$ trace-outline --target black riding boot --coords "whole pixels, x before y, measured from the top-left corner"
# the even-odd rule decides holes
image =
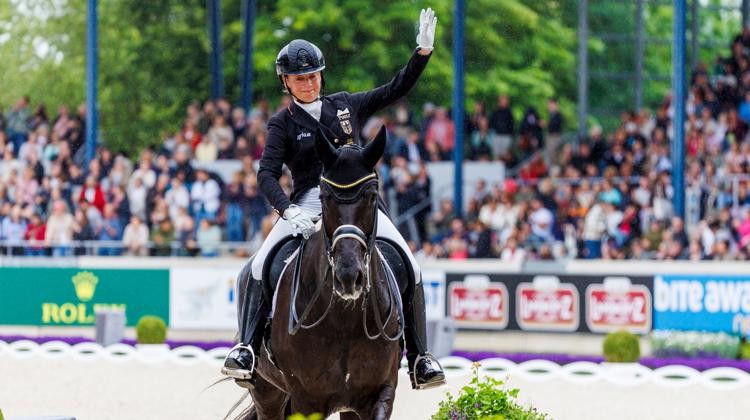
[[[240,309],[240,341],[229,353],[226,358],[221,373],[237,380],[252,381],[257,365],[257,359],[263,339],[263,331],[267,318],[268,306],[264,297],[264,290],[262,281],[253,278],[251,272],[251,261],[239,276],[247,276],[248,280],[244,297],[244,301]]]
[[[406,305],[405,318],[405,340],[409,373],[413,389],[427,389],[440,386],[446,383],[443,370],[436,358],[427,351],[426,326],[426,317],[423,285],[421,281],[414,285],[411,303]]]

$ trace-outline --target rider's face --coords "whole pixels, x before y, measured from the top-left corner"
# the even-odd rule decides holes
[[[318,98],[320,94],[321,84],[321,73],[319,72],[302,75],[289,75],[285,76],[288,88],[291,93],[302,102],[311,102]]]

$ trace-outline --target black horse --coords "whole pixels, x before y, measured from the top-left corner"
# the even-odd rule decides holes
[[[374,168],[384,151],[386,140],[385,131],[382,127],[376,138],[364,147],[345,145],[337,150],[321,135],[315,149],[324,167],[321,183],[322,225],[287,262],[278,283],[271,331],[259,356],[258,375],[250,390],[254,404],[246,419],[278,419],[289,413],[321,413],[326,417],[338,411],[343,420],[389,418],[392,412],[402,350],[400,344],[404,320],[398,281],[403,288],[405,282],[397,264],[386,265],[384,255],[393,256],[395,250],[386,244],[377,247],[375,239],[378,216],[378,180]]]

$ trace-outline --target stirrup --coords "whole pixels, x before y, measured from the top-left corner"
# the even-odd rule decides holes
[[[234,379],[241,380],[248,380],[252,378],[256,369],[257,365],[257,359],[254,350],[249,346],[245,345],[240,342],[229,351],[225,359],[225,361],[234,350],[245,349],[249,351],[252,359],[251,369],[231,369],[224,366],[222,367],[221,372],[224,375]]]
[[[426,351],[423,355],[418,355],[415,360],[409,375],[413,389],[418,390],[423,390],[430,389],[445,385],[447,383],[445,378],[443,369],[438,360],[434,355]],[[431,362],[437,365],[437,366],[443,374],[443,379],[436,381],[429,382],[424,384],[418,384],[416,378],[416,368],[418,364],[422,359],[430,359]]]

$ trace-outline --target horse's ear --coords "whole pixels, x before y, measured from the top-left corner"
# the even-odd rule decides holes
[[[337,157],[336,151],[333,147],[328,139],[320,128],[318,128],[317,133],[315,146],[315,150],[317,155],[319,159],[323,164],[325,168],[329,168],[335,161]]]
[[[366,145],[362,153],[365,166],[368,168],[373,169],[384,153],[387,138],[386,134],[385,125],[382,125],[380,129],[373,140]]]

